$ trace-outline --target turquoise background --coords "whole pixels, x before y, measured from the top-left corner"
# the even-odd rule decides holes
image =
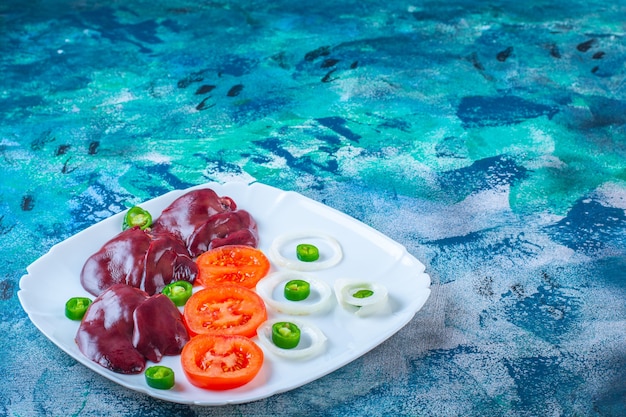
[[[622,416],[626,414],[626,7],[625,1],[328,1],[36,1],[4,0],[0,5],[0,291],[0,371],[6,382],[0,386],[0,416],[188,415],[451,416]],[[263,183],[298,192],[351,215],[398,241],[425,264],[433,282],[431,299],[405,328],[373,351],[337,371],[304,387],[249,404],[212,408],[172,404],[126,390],[83,367],[47,340],[30,322],[17,300],[18,283],[27,266],[53,245],[135,203],[204,182],[232,180]]]

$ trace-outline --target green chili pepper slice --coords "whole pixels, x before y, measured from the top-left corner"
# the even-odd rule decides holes
[[[300,301],[306,299],[310,294],[310,283],[306,281],[298,279],[294,279],[296,280],[291,280],[286,283],[284,289],[284,296],[287,300],[294,301]]]
[[[353,297],[362,299],[365,298],[370,297],[375,293],[371,290],[366,289],[362,289],[357,291],[352,295]]]
[[[138,206],[134,206],[128,210],[124,218],[122,227],[124,231],[125,230],[134,227],[140,227],[143,231],[152,225],[152,218],[151,214],[147,211]]]
[[[300,261],[307,262],[311,262],[315,261],[319,259],[319,251],[317,247],[311,244],[303,244],[305,243],[296,245],[296,251],[297,257]]]
[[[65,313],[66,317],[72,320],[81,321],[92,301],[91,299],[84,297],[72,297],[66,302],[65,307]]]
[[[272,325],[272,341],[277,347],[285,349],[291,349],[296,347],[300,341],[301,333],[300,329],[294,323],[288,322],[278,322]]]
[[[164,366],[152,366],[147,368],[145,372],[145,378],[148,385],[153,388],[166,390],[172,388],[175,384],[175,376],[174,372],[171,368]]]
[[[172,282],[163,288],[162,293],[172,300],[176,306],[180,307],[184,306],[188,299],[191,297],[193,289],[193,285],[186,281],[180,281]]]

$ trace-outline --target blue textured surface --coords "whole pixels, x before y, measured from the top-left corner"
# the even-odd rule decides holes
[[[167,0],[90,2],[4,0],[0,5],[0,242],[0,313],[0,375],[0,415],[126,416],[301,415],[338,416],[626,416],[626,49],[623,1],[422,1],[208,2]],[[177,188],[234,178],[294,190],[343,211],[392,237],[425,263],[433,282],[431,299],[404,329],[373,351],[327,376],[296,390],[249,404],[204,408],[167,403],[125,389],[84,368],[41,335],[20,307],[16,294],[25,267],[63,239],[127,207]]]

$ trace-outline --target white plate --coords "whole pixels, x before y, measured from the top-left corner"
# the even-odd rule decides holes
[[[379,282],[387,287],[392,311],[383,315],[360,318],[345,310],[335,302],[329,310],[305,318],[317,325],[328,338],[325,352],[314,358],[296,361],[280,358],[266,351],[263,367],[254,380],[242,387],[226,391],[212,391],[196,388],[187,381],[181,369],[179,356],[164,358],[161,364],[175,369],[176,385],[172,390],[158,390],[147,387],[143,374],[123,375],[109,371],[83,356],[73,341],[79,324],[64,317],[64,305],[67,299],[76,296],[92,296],[83,289],[79,279],[81,270],[86,259],[120,231],[124,213],[119,213],[94,225],[57,245],[27,268],[28,274],[21,278],[18,296],[24,309],[37,328],[57,346],[88,368],[125,387],[165,400],[179,403],[205,405],[219,405],[254,401],[296,388],[319,378],[343,366],[366,353],[390,337],[408,323],[430,295],[430,277],[424,272],[425,266],[408,253],[404,247],[370,227],[336,210],[294,192],[287,192],[259,183],[247,184],[234,182],[224,184],[210,183],[184,190],[173,191],[141,205],[156,217],[176,198],[193,189],[210,187],[219,195],[232,197],[239,208],[249,211],[258,223],[260,239],[259,248],[267,254],[274,238],[282,234],[314,230],[335,237],[342,247],[343,259],[334,267],[312,273],[332,286],[335,279],[352,278]],[[268,317],[272,319],[289,316],[275,313],[268,308]],[[272,271],[282,270],[272,263]]]

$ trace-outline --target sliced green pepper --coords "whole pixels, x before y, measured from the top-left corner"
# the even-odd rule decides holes
[[[172,300],[176,306],[180,307],[184,306],[188,299],[191,297],[193,289],[193,285],[186,281],[180,281],[172,282],[163,288],[162,293]]]
[[[375,293],[371,290],[366,289],[362,289],[357,291],[352,295],[353,297],[362,299],[365,298],[370,297]]]
[[[284,295],[287,300],[294,301],[300,301],[306,299],[310,294],[310,286],[309,282],[298,279],[294,279],[296,280],[291,280],[286,283],[284,289]]]
[[[134,227],[140,227],[143,231],[152,225],[152,218],[151,214],[147,211],[138,206],[134,206],[128,210],[124,218],[122,229],[125,230]]]
[[[319,259],[319,251],[317,247],[311,244],[298,244],[296,247],[296,251],[297,257],[300,261],[307,262],[311,262],[315,261]]]
[[[272,341],[277,347],[285,349],[291,349],[296,347],[300,341],[301,333],[300,329],[294,323],[288,322],[278,322],[272,325]]]
[[[92,300],[88,298],[84,297],[73,297],[68,300],[65,305],[65,314],[68,319],[80,321],[84,316],[89,306],[92,302]]]
[[[149,386],[156,389],[162,389],[166,390],[172,388],[175,384],[175,376],[174,372],[171,368],[164,366],[152,366],[147,368],[145,372],[145,378],[148,385]]]

